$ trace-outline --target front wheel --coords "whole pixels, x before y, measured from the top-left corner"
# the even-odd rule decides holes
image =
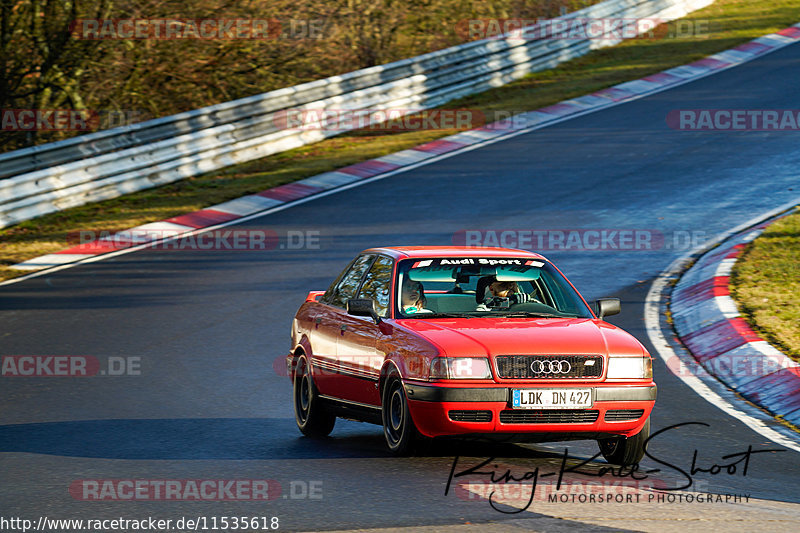
[[[411,453],[417,439],[418,433],[410,414],[406,397],[402,382],[397,374],[393,372],[389,377],[383,392],[382,403],[382,416],[385,439],[389,450],[396,455],[407,455]]]
[[[609,463],[624,466],[632,465],[639,462],[644,457],[645,451],[645,444],[650,434],[650,418],[648,417],[641,431],[630,437],[618,437],[600,440],[598,442],[600,450],[603,456]]]
[[[325,406],[321,404],[314,386],[307,360],[302,356],[297,363],[293,387],[294,409],[297,426],[304,435],[317,438],[329,435],[335,424],[336,416],[325,410]]]

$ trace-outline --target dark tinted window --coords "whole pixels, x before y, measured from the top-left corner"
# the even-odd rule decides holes
[[[376,301],[376,308],[379,315],[383,317],[387,316],[389,305],[389,299],[391,278],[393,263],[392,259],[384,256],[378,256],[366,276],[359,294],[360,298],[370,298]]]
[[[361,255],[352,264],[350,268],[340,279],[338,283],[327,291],[323,298],[323,302],[333,306],[344,308],[346,304],[347,299],[354,298],[358,289],[361,279],[365,272],[369,267],[375,255]]]
[[[334,293],[335,289],[344,276],[347,274],[357,258],[355,258],[349,262],[346,268],[342,270],[332,283],[330,285],[319,301],[323,303],[330,304],[330,299]]]

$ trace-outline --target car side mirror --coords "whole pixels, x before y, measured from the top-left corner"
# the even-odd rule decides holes
[[[621,312],[620,298],[601,298],[596,301],[596,307],[598,318],[602,319],[607,316],[615,315]]]
[[[371,317],[377,325],[381,322],[381,318],[378,314],[375,308],[375,303],[374,299],[362,298],[356,299],[348,299],[346,303],[346,312],[351,315],[358,316],[366,316]]]

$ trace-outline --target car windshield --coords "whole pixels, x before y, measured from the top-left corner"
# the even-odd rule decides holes
[[[530,258],[451,257],[445,258],[403,260],[399,263],[397,273],[397,317],[406,318],[478,317],[483,316],[514,317],[571,317],[592,318],[591,312],[583,300],[561,274],[549,262]]]

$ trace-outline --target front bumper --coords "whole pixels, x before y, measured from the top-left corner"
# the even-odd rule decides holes
[[[429,437],[472,434],[479,435],[546,435],[548,440],[559,440],[552,437],[577,438],[594,438],[616,435],[632,436],[640,431],[651,412],[656,398],[657,388],[654,383],[645,384],[583,385],[579,387],[592,389],[593,406],[587,409],[571,410],[532,410],[511,408],[511,386],[477,388],[433,386],[416,382],[405,382],[405,387],[412,419],[420,432]],[[542,385],[521,384],[512,388],[542,388]]]

